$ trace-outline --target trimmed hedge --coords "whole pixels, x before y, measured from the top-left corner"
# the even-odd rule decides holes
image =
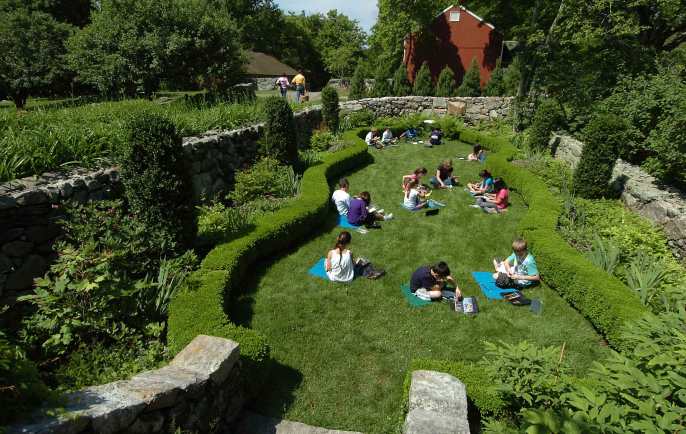
[[[257,220],[253,231],[242,237],[216,247],[204,259],[199,270],[189,276],[183,288],[172,302],[169,309],[168,340],[171,353],[176,354],[196,336],[202,334],[232,339],[240,344],[241,357],[247,367],[247,380],[254,379],[256,383],[246,383],[254,386],[265,376],[261,369],[270,361],[268,344],[263,336],[256,331],[232,324],[226,312],[226,304],[232,291],[240,291],[240,283],[249,268],[258,260],[269,257],[301,241],[312,232],[312,228],[320,226],[330,210],[328,181],[368,161],[367,145],[361,139],[355,139],[354,145],[326,156],[322,163],[307,170],[303,177],[299,199],[275,213]]]
[[[616,278],[599,269],[565,241],[557,232],[557,225],[562,205],[560,199],[553,195],[539,178],[527,170],[509,163],[517,154],[517,149],[506,139],[468,130],[460,131],[460,140],[471,144],[479,143],[493,152],[487,159],[487,167],[493,173],[504,178],[508,184],[516,188],[522,195],[529,208],[527,215],[521,221],[518,228],[521,235],[525,237],[536,254],[538,266],[545,283],[557,291],[564,299],[581,312],[608,341],[616,349],[621,350],[626,348],[621,339],[622,330],[626,322],[641,317],[649,312],[633,291]]]

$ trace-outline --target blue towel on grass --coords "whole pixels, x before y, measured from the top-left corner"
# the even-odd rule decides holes
[[[494,279],[493,278],[493,272],[471,272],[474,279],[479,285],[483,293],[488,299],[493,300],[505,300],[503,294],[512,293],[515,289],[504,289],[497,287]]]
[[[310,268],[308,272],[311,276],[323,279],[329,281],[329,279],[326,273],[325,266],[325,259],[327,258],[322,258],[311,268]]]
[[[347,216],[345,216],[339,215],[339,219],[338,226],[342,228],[349,229],[358,229],[362,226],[357,226],[352,224],[348,222]]]
[[[411,288],[409,283],[401,285],[401,291],[411,307],[420,308],[432,304],[432,302],[423,300],[419,298],[413,293],[411,292]]]

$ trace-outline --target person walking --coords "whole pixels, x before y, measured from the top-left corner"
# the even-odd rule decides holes
[[[283,75],[276,80],[276,84],[279,88],[281,95],[284,99],[287,99],[287,95],[288,89],[290,83],[286,73],[284,73]]]
[[[300,70],[297,75],[293,78],[292,83],[295,87],[296,97],[296,102],[299,103],[301,102],[301,99],[305,94],[306,79]]]

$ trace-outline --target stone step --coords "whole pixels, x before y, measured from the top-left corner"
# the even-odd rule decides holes
[[[246,411],[239,419],[232,434],[362,434],[357,432],[334,430],[318,427],[310,426],[302,423],[263,416],[258,414]]]

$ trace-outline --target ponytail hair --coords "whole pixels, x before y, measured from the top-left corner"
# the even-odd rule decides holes
[[[339,251],[339,255],[342,255],[343,251],[350,243],[352,239],[351,233],[347,231],[343,231],[338,235],[334,249],[338,250]]]

